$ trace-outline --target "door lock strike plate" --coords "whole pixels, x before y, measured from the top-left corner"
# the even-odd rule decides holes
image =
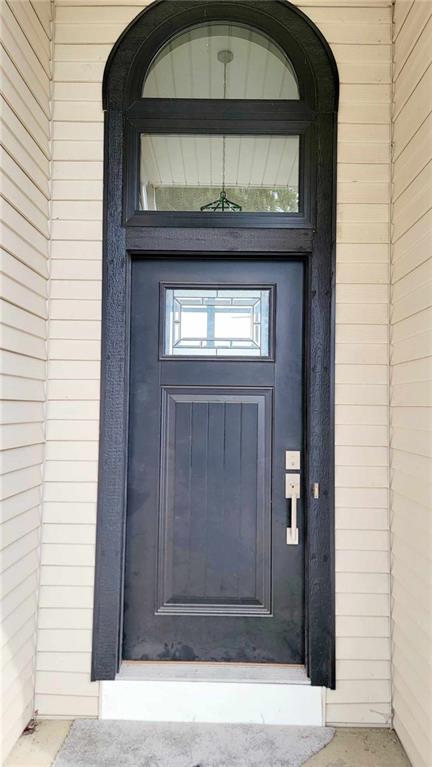
[[[312,492],[314,500],[315,499],[319,499],[320,495],[320,487],[318,482],[314,482],[312,488]]]

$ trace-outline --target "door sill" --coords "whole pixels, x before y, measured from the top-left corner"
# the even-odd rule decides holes
[[[324,688],[311,686],[303,667],[256,664],[242,664],[154,662],[122,663],[120,671],[115,680],[100,682],[100,719],[130,720],[152,722],[182,722],[244,724],[251,723],[273,725],[317,726],[324,725]]]
[[[177,662],[123,661],[116,679],[134,681],[181,681],[246,683],[311,685],[306,673],[305,667],[300,665],[289,665],[246,663]]]

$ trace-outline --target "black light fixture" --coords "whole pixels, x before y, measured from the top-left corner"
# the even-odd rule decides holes
[[[222,155],[222,188],[219,197],[213,201],[200,207],[200,211],[225,212],[223,211],[239,212],[242,210],[242,206],[228,199],[225,189],[225,177],[226,155],[226,136],[223,134]],[[218,61],[222,63],[224,67],[223,84],[223,98],[226,99],[227,87],[227,65],[232,62],[234,55],[232,51],[228,49],[224,49],[219,51],[217,55]]]

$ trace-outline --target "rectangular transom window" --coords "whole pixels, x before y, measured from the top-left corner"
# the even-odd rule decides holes
[[[271,288],[193,288],[173,287],[164,289],[164,335],[163,356],[246,357],[269,357],[270,347],[270,328]]]
[[[181,135],[141,134],[140,183],[140,211],[178,211],[233,212],[299,213],[299,154],[300,140],[298,135],[281,136],[277,135]]]

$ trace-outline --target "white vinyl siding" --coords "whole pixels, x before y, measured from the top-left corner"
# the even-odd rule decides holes
[[[393,684],[394,725],[414,767],[428,767],[432,762],[432,482],[432,98],[432,3],[421,0],[396,0],[395,10],[394,69],[392,257],[391,346],[391,520],[392,536]]]
[[[5,757],[32,716],[34,709],[34,693],[41,506],[41,490],[44,432],[44,410],[46,367],[46,334],[49,237],[50,88],[51,4],[48,0],[7,0],[1,4],[1,39],[0,62],[2,81],[0,115],[0,202],[1,336],[0,353],[2,370],[1,385],[1,493],[2,504],[1,549],[2,711],[0,761]]]
[[[342,79],[339,118],[336,397],[337,690],[328,694],[327,717],[331,723],[389,725],[390,713],[389,541],[388,520],[388,330],[391,62],[391,0],[308,0],[300,8],[316,22],[332,46]],[[36,705],[42,716],[97,716],[98,685],[89,683],[97,474],[100,343],[103,122],[101,103],[101,81],[106,58],[121,32],[143,7],[143,3],[106,0],[57,0],[54,50],[52,251],[49,338],[46,483],[44,512],[39,644]]]
[[[299,6],[320,28],[334,52],[340,76],[338,144],[336,315],[336,413],[336,667],[337,689],[327,693],[327,722],[338,725],[361,724],[388,726],[391,718],[390,663],[388,488],[388,318],[391,70],[391,3],[385,2],[363,3],[312,0]]]

